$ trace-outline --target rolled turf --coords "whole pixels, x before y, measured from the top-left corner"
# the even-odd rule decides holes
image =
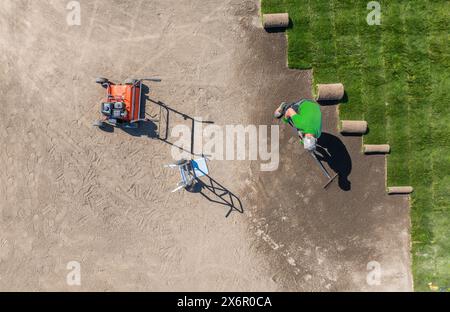
[[[365,154],[386,154],[390,152],[390,145],[386,144],[376,144],[378,145],[365,144],[363,148]]]
[[[263,17],[263,27],[267,29],[274,28],[287,28],[289,25],[289,14],[287,13],[278,13],[274,14],[264,14]]]
[[[340,132],[344,134],[364,134],[367,132],[368,126],[368,122],[364,121],[344,120],[342,122],[341,120]]]
[[[345,90],[344,89],[344,85],[341,83],[335,83],[333,84],[318,84],[317,87],[317,93],[318,91],[317,100],[320,101],[339,101],[343,99]]]

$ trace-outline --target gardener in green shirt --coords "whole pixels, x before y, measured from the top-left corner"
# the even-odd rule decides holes
[[[301,141],[307,151],[315,151],[318,139],[320,138],[322,130],[322,116],[319,104],[317,104],[314,100],[304,99],[297,103],[288,104],[284,102],[278,107],[274,114],[274,117],[279,119],[283,117],[283,121],[296,128],[301,138]]]

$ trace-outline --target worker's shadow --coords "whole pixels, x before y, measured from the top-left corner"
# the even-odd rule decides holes
[[[351,182],[347,179],[352,170],[352,161],[350,155],[342,141],[337,137],[331,134],[327,133],[322,133],[322,134],[318,141],[318,145],[317,150],[321,155],[317,155],[319,160],[327,162],[328,166],[335,172],[339,174],[339,185],[342,190],[347,191],[351,190]]]
[[[196,183],[193,188],[187,191],[194,193],[199,193],[210,202],[226,206],[230,209],[229,210],[225,217],[229,217],[232,212],[236,211],[242,214],[244,211],[242,203],[240,199],[233,193],[221,184],[212,178],[208,175],[206,175],[200,179],[196,178]]]

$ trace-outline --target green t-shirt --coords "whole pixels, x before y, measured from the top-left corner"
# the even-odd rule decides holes
[[[292,122],[295,128],[305,134],[312,134],[317,139],[321,136],[322,128],[322,116],[319,104],[311,100],[305,100],[300,104],[299,109],[297,114],[291,117]],[[286,123],[290,122],[285,118],[282,119]]]

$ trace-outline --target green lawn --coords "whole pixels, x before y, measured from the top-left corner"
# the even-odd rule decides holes
[[[289,12],[293,25],[287,32],[289,42],[288,61],[290,67],[301,69],[313,68],[315,82],[344,82],[349,101],[340,105],[340,119],[366,119],[371,130],[364,138],[365,143],[377,144],[390,143],[392,151],[388,158],[388,185],[394,186],[411,185],[415,188],[412,198],[412,246],[414,283],[417,291],[430,290],[428,283],[450,290],[450,102],[448,98],[450,91],[449,23],[450,19],[450,3],[446,0],[380,0],[381,10],[381,26],[369,26],[366,21],[368,0],[262,0],[262,13]]]

